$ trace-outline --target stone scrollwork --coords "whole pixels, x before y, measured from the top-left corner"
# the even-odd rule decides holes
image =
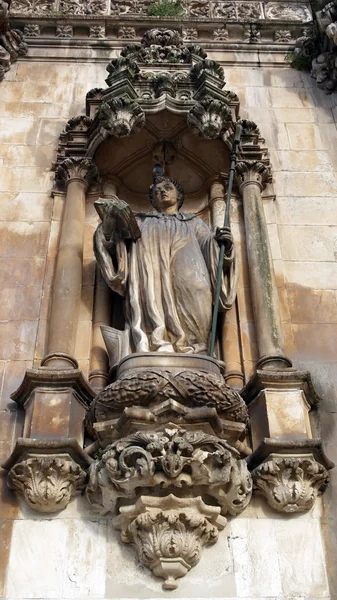
[[[295,4],[275,2],[271,2],[265,5],[265,10],[266,18],[271,20],[278,19],[293,21],[299,21],[306,22],[311,21],[311,15],[310,10],[306,4]]]
[[[254,488],[264,496],[270,506],[280,512],[292,513],[297,512],[303,512],[312,508],[318,495],[324,492],[329,482],[329,476],[328,472],[324,466],[316,461],[313,456],[309,455],[305,456],[276,456],[271,455],[268,460],[253,470],[252,475],[254,483]]]
[[[127,507],[121,507],[119,516],[114,519],[115,527],[121,531],[121,538],[124,542],[134,544],[139,558],[142,563],[153,571],[154,575],[164,578],[163,588],[167,590],[174,590],[177,586],[177,579],[184,576],[189,570],[199,562],[203,546],[215,544],[219,534],[226,524],[226,519],[219,515],[220,508],[205,504],[200,497],[192,498],[179,498],[171,494],[165,498],[159,497],[141,496],[135,504]]]
[[[8,476],[8,483],[9,487],[17,491],[24,499],[29,506],[36,511],[47,513],[51,513],[60,511],[66,508],[69,502],[76,492],[84,489],[86,480],[86,473],[78,464],[74,462],[70,456],[60,455],[47,456],[40,455],[38,456],[29,456],[24,460],[19,462],[10,469]]]
[[[11,5],[11,14],[27,14],[31,15],[48,14],[53,9],[54,5],[54,0],[12,0]]]
[[[187,431],[183,429],[168,427],[156,432],[139,431],[115,442],[106,448],[101,459],[96,461],[90,468],[90,478],[86,492],[88,500],[93,507],[103,514],[115,511],[117,500],[122,497],[134,499],[140,491],[150,488],[161,489],[183,489],[194,488],[205,498],[215,498],[221,507],[222,514],[238,514],[249,504],[252,491],[252,482],[245,461],[241,460],[238,452],[224,440],[207,434],[199,430]]]
[[[222,133],[228,129],[232,120],[231,111],[225,103],[206,96],[202,101],[195,104],[188,114],[187,122],[194,134],[206,139],[217,139]]]
[[[101,104],[98,115],[98,119],[102,127],[111,135],[121,138],[137,132],[141,130],[145,123],[145,116],[144,112],[138,103],[129,99],[123,98],[116,98]]]

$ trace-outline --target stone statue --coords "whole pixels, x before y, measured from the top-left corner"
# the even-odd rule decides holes
[[[216,285],[219,251],[219,242],[225,245],[225,255],[220,304],[220,311],[230,310],[235,298],[237,280],[234,242],[229,228],[217,228],[213,231],[199,218],[193,214],[187,214],[180,211],[184,200],[184,191],[179,182],[174,179],[159,175],[149,190],[150,201],[155,211],[136,214],[133,226],[129,215],[129,226],[125,220],[125,214],[119,218],[111,208],[119,199],[100,199],[95,202],[95,206],[102,219],[94,237],[95,254],[106,282],[112,290],[125,297],[125,307],[126,335],[129,346],[124,355],[136,352],[196,353],[207,354],[212,316],[212,299]],[[128,227],[134,230],[128,234]]]

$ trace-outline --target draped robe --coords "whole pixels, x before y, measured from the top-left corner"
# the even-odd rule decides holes
[[[156,212],[137,214],[136,219],[142,235],[136,242],[125,241],[116,237],[113,243],[105,242],[101,224],[95,234],[94,245],[95,253],[105,279],[111,289],[125,297],[125,315],[126,327],[129,331],[130,352],[166,352],[203,353],[207,352],[212,318],[212,303],[215,292],[219,255],[219,246],[214,237],[214,232],[199,218],[192,214],[177,213],[173,215]],[[225,255],[220,301],[220,310],[229,310],[235,300],[237,279],[235,252],[234,245],[229,254]]]

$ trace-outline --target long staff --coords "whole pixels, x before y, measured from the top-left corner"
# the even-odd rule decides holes
[[[224,263],[225,246],[224,242],[221,241],[218,267],[216,292],[214,304],[212,324],[211,337],[209,352],[209,355],[212,357],[214,353],[216,334],[218,313],[221,289],[223,265]],[[237,150],[240,142],[241,130],[241,124],[237,123],[235,131],[235,135],[230,155],[231,161],[229,173],[227,193],[226,207],[223,227],[228,227],[229,221],[230,203],[233,185],[234,175],[237,156]]]

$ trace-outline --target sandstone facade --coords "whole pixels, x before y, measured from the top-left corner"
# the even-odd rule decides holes
[[[288,412],[286,403],[273,418],[273,434],[262,432],[261,436],[277,437],[293,418],[299,435],[311,428],[313,438],[321,437],[326,453],[336,463],[337,327],[337,94],[327,95],[308,74],[291,69],[284,60],[285,49],[263,45],[260,53],[258,45],[214,44],[210,34],[199,40],[209,57],[223,65],[228,88],[240,98],[240,117],[256,122],[270,154],[273,178],[263,198],[279,301],[285,354],[299,371],[309,371],[321,401],[309,424],[307,411],[300,402]],[[71,600],[98,599],[162,598],[169,593],[176,598],[297,598],[303,599],[337,598],[336,556],[337,548],[336,473],[332,470],[330,487],[308,512],[295,515],[278,514],[259,496],[255,496],[245,512],[229,521],[217,544],[204,550],[203,559],[181,582],[178,591],[162,591],[157,579],[136,561],[133,548],[121,544],[108,516],[96,516],[83,496],[75,497],[63,512],[51,515],[36,514],[7,485],[6,471],[1,472],[0,530],[4,541],[0,561],[0,596],[7,600],[35,598]],[[5,463],[23,432],[24,414],[9,397],[19,387],[27,369],[38,368],[47,351],[47,334],[65,194],[57,191],[52,195],[59,137],[70,118],[85,113],[85,99],[87,91],[105,86],[106,64],[118,55],[133,27],[126,18],[122,34],[112,42],[90,43],[79,35],[74,43],[56,43],[52,36],[37,43],[29,36],[29,53],[11,66],[0,85],[0,219],[1,237],[0,262],[0,368],[1,386],[0,417],[0,459]],[[238,334],[240,342],[240,362],[245,384],[254,373],[259,354],[256,327],[254,320],[241,197],[236,193],[231,210],[232,231],[239,250],[240,271],[238,289],[239,330],[234,313],[228,315],[227,328],[228,345]],[[92,246],[93,233],[99,221],[92,202],[98,195],[90,189],[85,204],[82,288],[74,355],[85,378],[89,377],[93,330],[94,287],[96,263]],[[18,2],[14,3],[13,19],[21,26]],[[98,28],[94,36],[92,25],[91,38],[100,38]]]

